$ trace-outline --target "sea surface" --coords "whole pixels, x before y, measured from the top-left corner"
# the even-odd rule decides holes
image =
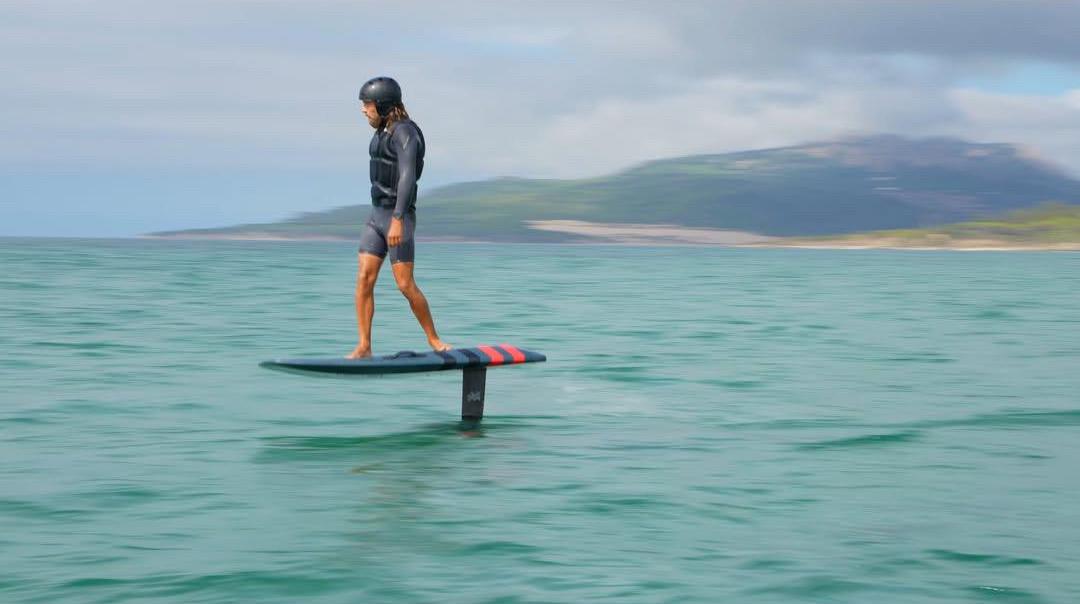
[[[487,417],[475,431],[460,423],[460,372],[363,379],[315,378],[265,371],[258,361],[281,356],[342,355],[355,345],[353,244],[329,243],[2,239],[0,254],[0,603],[263,603],[786,602],[1080,602],[1080,254],[1056,252],[943,252],[457,244],[419,244],[417,276],[444,339],[459,346],[507,342],[548,354],[548,363],[491,369],[487,381]],[[376,292],[375,352],[425,349],[423,336],[386,268]]]

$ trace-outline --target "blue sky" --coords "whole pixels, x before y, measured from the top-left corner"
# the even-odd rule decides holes
[[[1080,89],[1080,67],[1063,64],[1046,63],[1038,61],[1030,61],[1004,67],[1000,72],[974,76],[960,80],[958,86],[1002,95],[1025,95],[1056,96],[1065,94],[1075,89]]]
[[[1080,38],[1074,35],[1080,3],[1032,0],[888,0],[617,2],[406,2],[210,0],[155,3],[127,0],[6,1],[0,26],[0,180],[0,235],[128,236],[151,231],[274,220],[297,213],[366,202],[366,144],[371,132],[357,110],[356,91],[366,78],[383,73],[401,80],[410,111],[426,132],[430,150],[421,192],[441,184],[507,175],[560,178],[599,175],[655,158],[787,145],[860,133],[956,136],[979,142],[1014,142],[1080,176]]]

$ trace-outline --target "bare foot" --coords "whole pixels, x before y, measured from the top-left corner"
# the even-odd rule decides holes
[[[347,359],[358,359],[371,357],[372,355],[371,351],[369,346],[364,346],[358,345],[354,350],[345,357]]]
[[[429,339],[429,345],[434,351],[439,352],[447,351],[452,349],[452,346],[442,341],[441,339],[436,338],[434,339]]]

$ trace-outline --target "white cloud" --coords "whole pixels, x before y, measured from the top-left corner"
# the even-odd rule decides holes
[[[1002,142],[1020,142],[1032,146],[1039,156],[1080,176],[1080,88],[1056,96],[995,94],[977,90],[959,89],[951,91],[949,98],[964,117],[954,125],[950,133],[972,140]]]
[[[429,183],[489,175],[574,176],[598,174],[656,157],[784,145],[859,131],[957,135],[1032,144],[1080,171],[1080,152],[1072,144],[1080,91],[1054,97],[1014,97],[953,88],[972,73],[991,74],[1028,59],[1080,64],[1080,39],[1069,32],[1080,16],[1077,3],[955,1],[950,3],[832,0],[825,2],[550,2],[388,3],[329,0],[255,2],[195,0],[179,5],[117,0],[51,2],[7,2],[0,32],[0,103],[0,161],[9,166],[100,164],[138,169],[171,165],[181,156],[193,165],[275,169],[308,166],[349,170],[361,162],[368,131],[355,111],[356,88],[370,75],[390,73],[404,82],[407,105],[429,135]]]
[[[525,141],[520,156],[532,158],[528,164],[513,165],[511,159],[504,159],[503,172],[510,173],[526,171],[534,175],[547,174],[564,177],[580,177],[613,170],[646,160],[679,155],[720,152],[782,145],[845,134],[872,126],[853,95],[843,92],[816,92],[800,82],[757,82],[731,78],[704,81],[683,93],[642,100],[602,99],[579,113],[557,115],[543,124],[535,138]]]

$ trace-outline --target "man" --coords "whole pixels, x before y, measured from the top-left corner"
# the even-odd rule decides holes
[[[433,350],[443,351],[451,348],[437,334],[427,301],[413,278],[417,182],[422,173],[425,144],[421,130],[409,117],[402,102],[401,88],[396,81],[387,77],[376,77],[365,83],[360,90],[359,97],[369,124],[376,130],[369,146],[371,191],[373,207],[360,239],[359,252],[359,267],[355,298],[360,343],[346,358],[355,359],[371,356],[371,329],[374,312],[374,286],[384,258],[389,255],[395,280],[399,289],[407,299]]]

